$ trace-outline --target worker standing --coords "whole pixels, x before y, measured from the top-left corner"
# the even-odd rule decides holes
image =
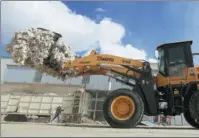
[[[56,109],[56,111],[55,115],[51,121],[51,122],[57,118],[58,118],[58,124],[60,120],[60,115],[62,111],[65,111],[60,107],[62,106],[58,106]]]

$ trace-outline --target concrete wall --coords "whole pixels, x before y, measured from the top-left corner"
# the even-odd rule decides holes
[[[41,95],[35,94],[25,94],[21,93],[13,94],[2,94],[1,97],[1,113],[4,114],[15,112],[16,112],[17,106],[18,108],[17,113],[21,114],[32,115],[53,115],[55,112],[57,107],[60,105],[64,110],[63,114],[68,115],[72,115],[74,114],[73,109],[74,107],[78,107],[76,114],[80,114],[87,113],[87,111],[90,106],[91,97],[90,93],[84,92],[82,93],[78,91],[74,91],[70,93],[70,94],[62,96],[54,94],[39,94]],[[79,98],[78,102],[75,102],[75,98]],[[78,93],[80,97],[76,97],[76,93]]]
[[[53,96],[41,95],[22,95],[16,94],[18,95],[8,94],[4,94],[6,95],[1,95],[1,105],[2,103],[1,109],[1,113],[15,112],[16,109],[19,108],[17,112],[17,113],[29,115],[48,115],[53,114],[58,106],[60,105],[64,106],[63,101],[64,97]]]
[[[76,106],[78,110],[77,111],[78,115],[84,112],[82,110],[86,111],[88,109],[89,105],[89,98],[92,97],[88,95],[91,93],[86,93],[82,87],[78,85],[71,85],[55,84],[51,84],[29,83],[21,83],[17,82],[11,83],[12,82],[7,82],[3,84],[1,84],[1,113],[15,112],[15,111],[18,106],[18,113],[20,113],[30,115],[50,115],[54,113],[56,108],[60,105],[61,105],[63,109],[67,109],[63,113],[68,115],[73,114],[73,108]],[[76,98],[80,99],[75,104],[75,98]]]

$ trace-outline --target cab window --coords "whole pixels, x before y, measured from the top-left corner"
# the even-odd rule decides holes
[[[177,47],[175,47],[169,48],[169,65],[181,64],[185,63],[185,56],[183,47],[179,46]]]
[[[183,76],[184,76],[184,72],[186,67],[186,62],[184,48],[185,47],[179,46],[175,47],[173,47],[169,48],[168,54],[169,56],[169,76],[177,76],[175,77],[180,76],[178,77]]]
[[[164,76],[165,74],[165,57],[164,50],[160,49],[162,50],[159,50],[159,55],[158,62],[159,72],[163,74]]]

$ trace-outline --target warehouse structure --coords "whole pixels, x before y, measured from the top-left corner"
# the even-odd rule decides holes
[[[1,113],[5,114],[8,112],[14,112],[16,108],[20,108],[18,112],[22,114],[42,116],[46,115],[51,116],[55,112],[55,108],[59,105],[62,105],[65,110],[64,114],[67,121],[72,120],[78,120],[77,117],[80,116],[85,115],[90,117],[94,120],[103,120],[102,110],[102,106],[103,100],[107,93],[107,91],[114,90],[120,88],[129,88],[129,87],[117,81],[106,76],[99,75],[95,75],[87,77],[83,77],[71,78],[63,82],[63,81],[57,79],[50,76],[46,76],[45,74],[41,74],[37,71],[23,66],[19,66],[15,64],[11,58],[5,57],[1,57],[1,93]],[[183,117],[179,116],[179,117],[172,118],[172,124],[181,125],[188,125],[187,124]],[[156,63],[151,63],[152,68],[155,75],[158,71]],[[147,120],[154,120],[151,117]]]

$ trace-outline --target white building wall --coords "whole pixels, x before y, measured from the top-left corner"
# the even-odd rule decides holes
[[[1,82],[2,84],[3,80],[7,66],[8,65],[17,65],[13,62],[14,61],[9,58],[1,58]]]

